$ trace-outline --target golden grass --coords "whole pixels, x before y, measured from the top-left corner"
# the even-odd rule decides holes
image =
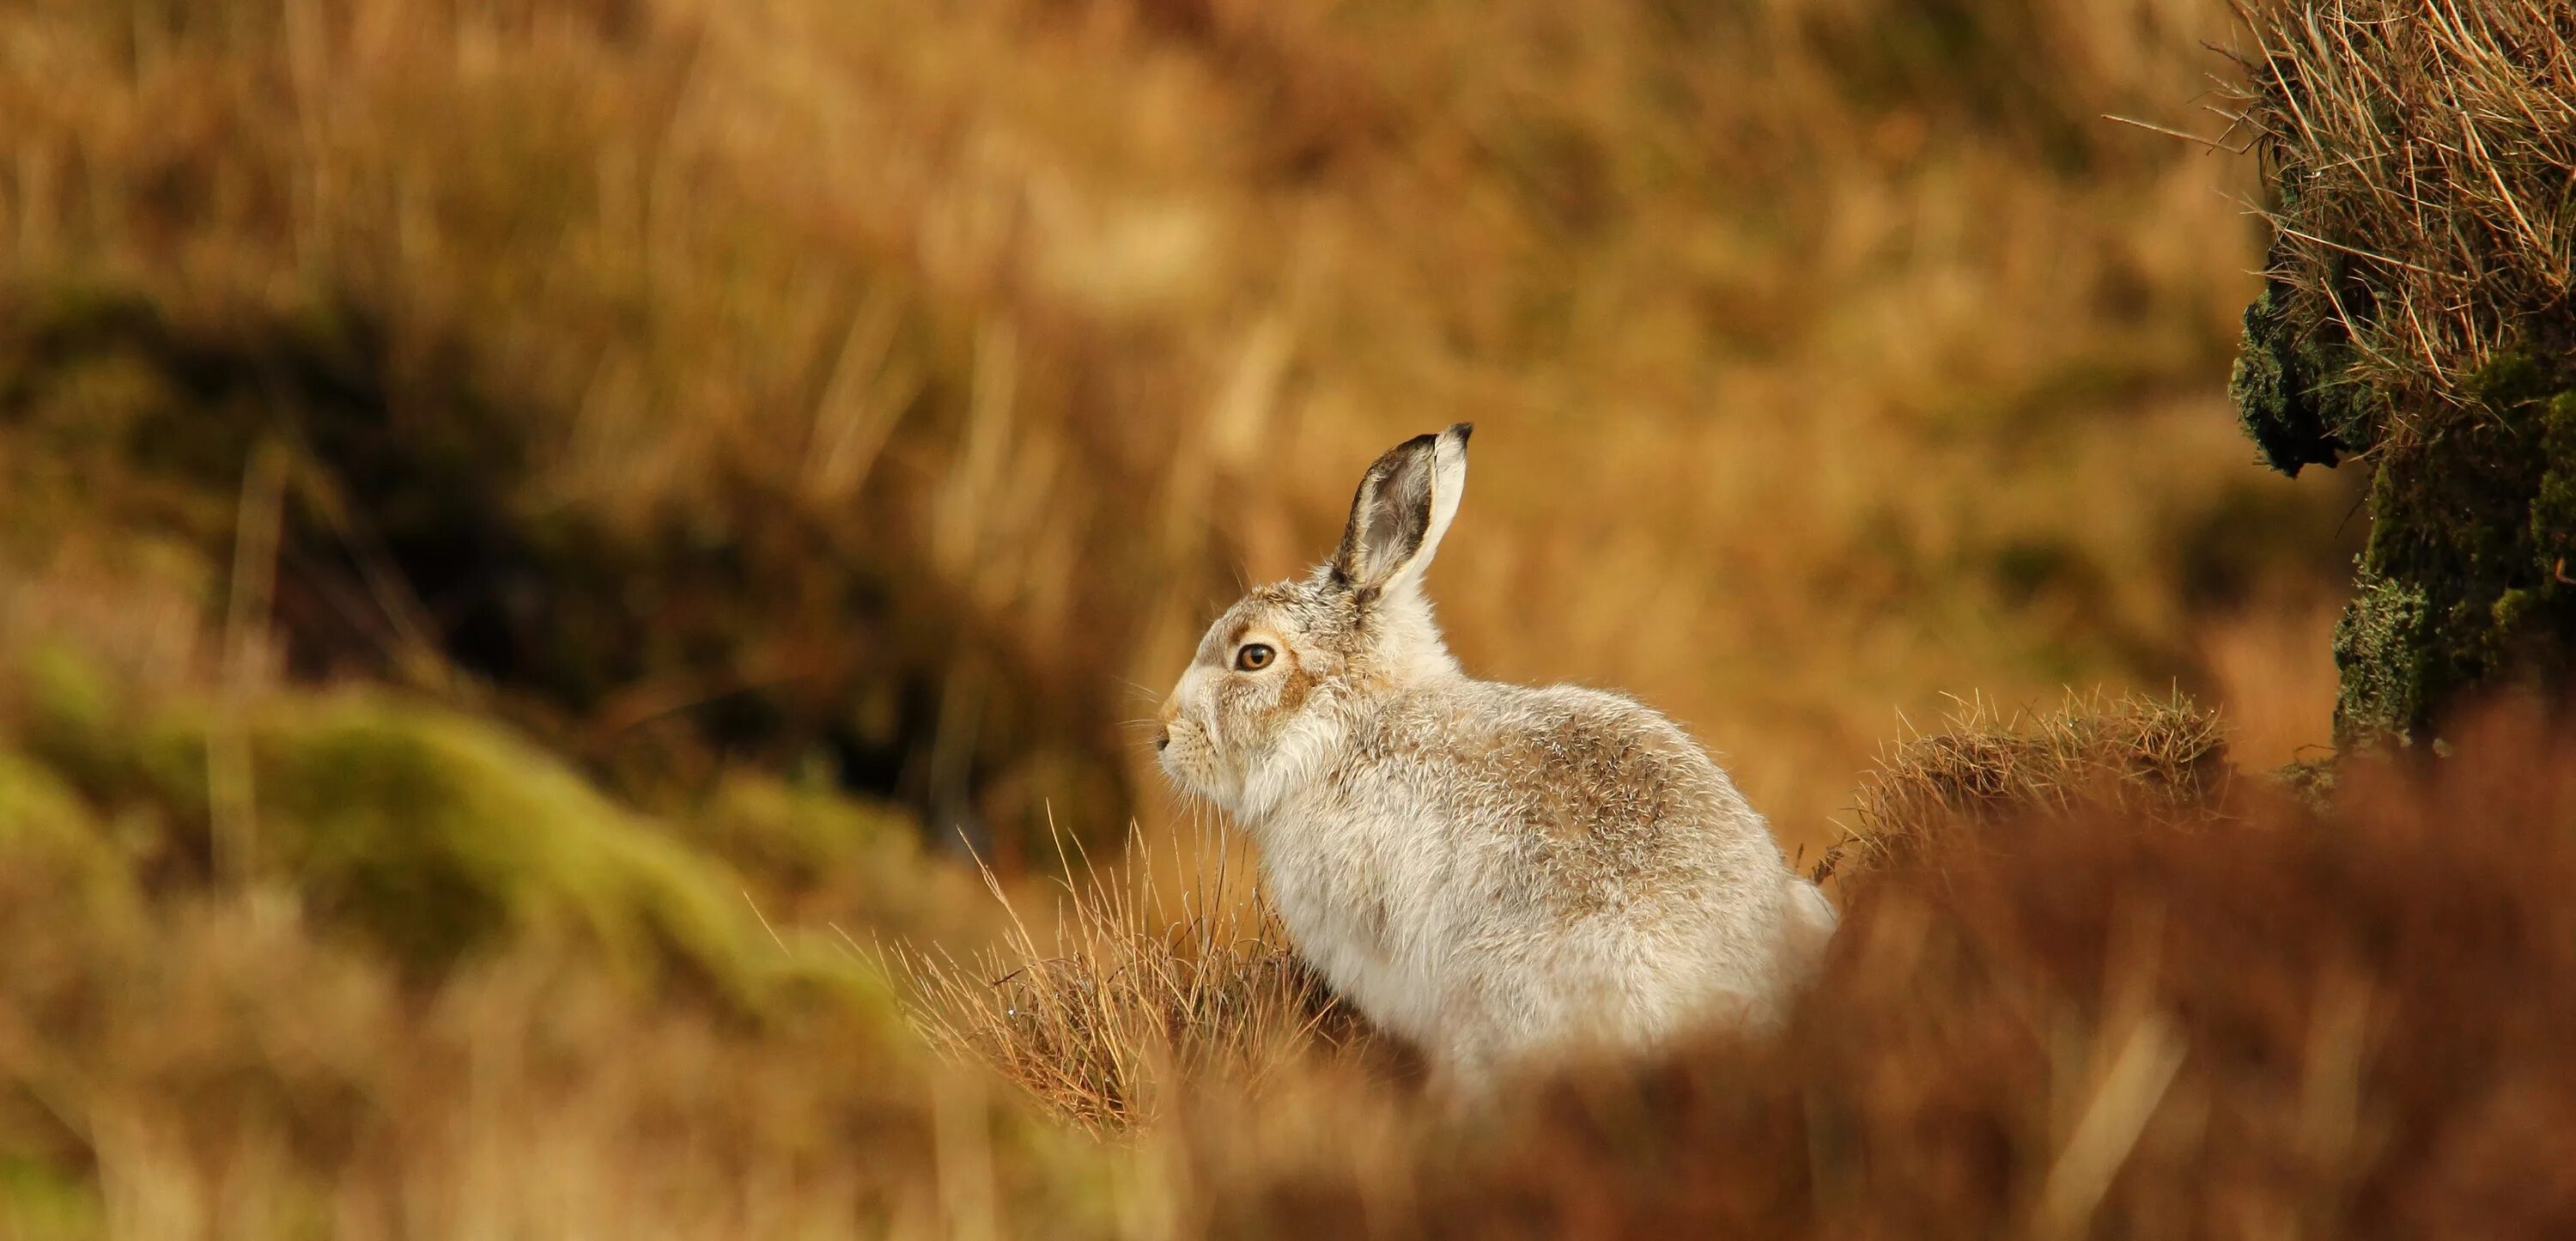
[[[0,972],[0,1234],[16,1238],[173,1238],[210,1235],[349,1238],[613,1235],[622,1237],[957,1236],[974,1220],[1061,1220],[1069,1230],[1093,1230],[1102,1159],[975,1096],[976,1081],[946,1079],[889,1015],[818,994],[753,1026],[671,999],[638,997],[570,946],[526,941],[422,988],[273,899],[181,898],[155,904],[147,919],[114,922],[64,898],[39,860],[13,853],[0,881],[7,970]],[[1040,1186],[1023,1170],[1052,1158],[1058,1169]]]

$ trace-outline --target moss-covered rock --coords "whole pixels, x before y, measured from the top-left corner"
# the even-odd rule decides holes
[[[2340,746],[2429,742],[2448,712],[2480,692],[2511,685],[2559,695],[2576,686],[2576,577],[2565,570],[2576,539],[2576,366],[2565,306],[2526,319],[2524,339],[2487,359],[2448,393],[2383,367],[2365,367],[2351,340],[2350,315],[2368,323],[2371,294],[2344,251],[2308,252],[2298,286],[2278,276],[2304,260],[2278,244],[2271,256],[2276,275],[2248,307],[2230,389],[2242,426],[2265,465],[2288,475],[2356,455],[2371,462],[2370,535],[2356,566],[2355,594],[2337,628],[2333,647],[2341,681],[2333,731]],[[2280,169],[2276,186],[2285,216],[2315,210],[2307,175],[2296,165]]]
[[[2549,561],[2549,586],[2554,589],[2571,585],[2570,560],[2576,560],[2576,390],[2558,393],[2548,404],[2541,435],[2543,469],[2530,506],[2530,540],[2540,557]],[[2530,600],[2524,599],[2516,611],[2528,617]]]

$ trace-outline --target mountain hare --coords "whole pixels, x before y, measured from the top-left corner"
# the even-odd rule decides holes
[[[1790,870],[1762,820],[1699,745],[1662,715],[1620,695],[1571,686],[1531,688],[1469,678],[1446,649],[1420,583],[1461,502],[1469,423],[1389,449],[1363,476],[1338,551],[1306,578],[1256,588],[1212,624],[1161,713],[1160,764],[1177,784],[1225,809],[1260,845],[1263,875],[1300,953],[1367,1019],[1419,1046],[1448,1087],[1475,1096],[1511,1065],[1569,1048],[1641,1049],[1700,1023],[1776,1024],[1837,920],[1823,893]]]

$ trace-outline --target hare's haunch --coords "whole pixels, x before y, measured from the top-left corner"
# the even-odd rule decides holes
[[[1176,784],[1221,806],[1261,845],[1263,875],[1299,951],[1368,1019],[1421,1047],[1458,1088],[1478,1093],[1510,1065],[1573,1047],[1639,1050],[1702,1022],[1775,1023],[1832,932],[1836,915],[1820,891],[1790,870],[1763,822],[1699,745],[1663,716],[1621,695],[1570,686],[1528,688],[1467,677],[1445,647],[1420,584],[1463,495],[1468,425],[1391,448],[1364,475],[1338,550],[1306,578],[1257,588],[1214,622],[1161,713],[1160,763]]]

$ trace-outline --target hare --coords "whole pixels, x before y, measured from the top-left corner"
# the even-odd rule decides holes
[[[1176,785],[1221,807],[1259,844],[1262,875],[1297,949],[1365,1018],[1419,1047],[1445,1088],[1473,1099],[1511,1068],[1573,1050],[1636,1052],[1704,1023],[1774,1026],[1833,932],[1837,915],[1819,888],[1790,870],[1764,822],[1700,746],[1659,713],[1618,694],[1571,686],[1525,687],[1470,678],[1446,649],[1421,582],[1461,503],[1470,423],[1391,448],[1363,476],[1338,550],[1307,577],[1256,588],[1212,624],[1160,714],[1159,763]]]

